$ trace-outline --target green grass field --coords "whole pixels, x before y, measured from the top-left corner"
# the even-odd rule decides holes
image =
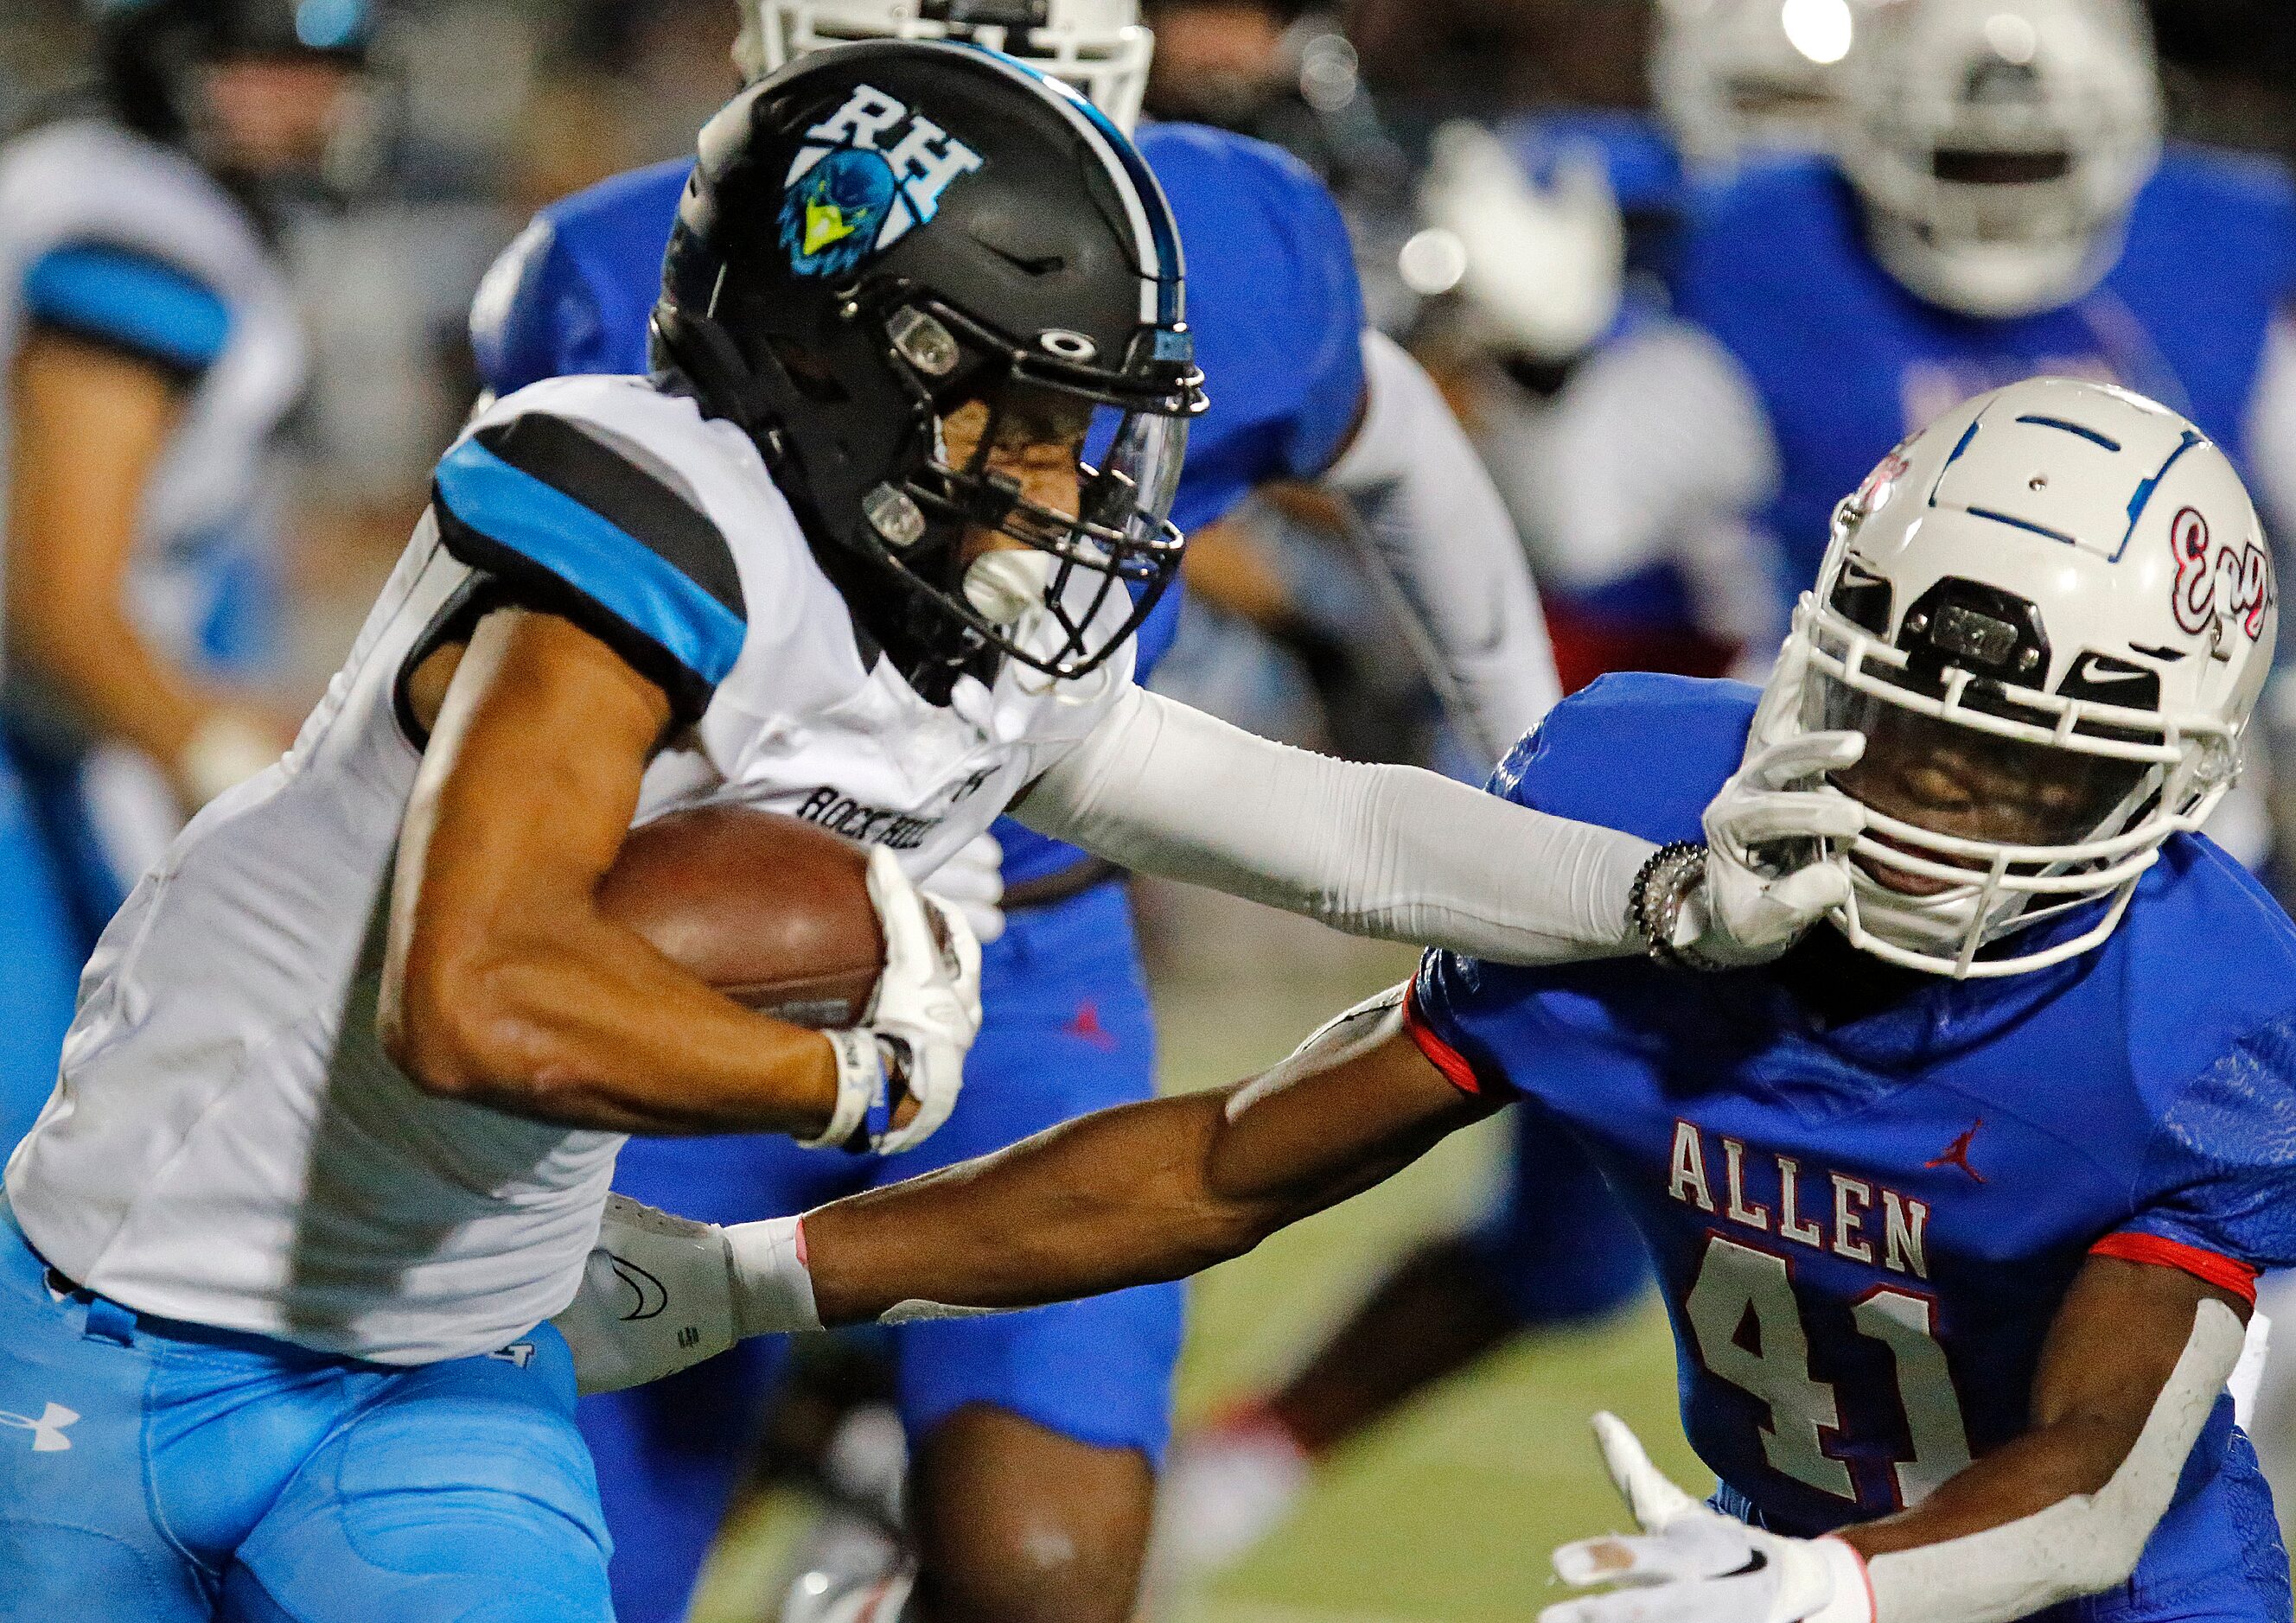
[[[1292,1520],[1243,1565],[1203,1594],[1179,1598],[1171,1623],[1521,1623],[1554,1596],[1546,1555],[1554,1544],[1625,1521],[1595,1459],[1586,1422],[1597,1406],[1625,1415],[1685,1487],[1711,1483],[1683,1442],[1675,1416],[1672,1350],[1660,1310],[1649,1302],[1611,1327],[1525,1344],[1445,1386],[1333,1461]],[[1292,1231],[1196,1282],[1179,1401],[1185,1416],[1281,1375],[1317,1332],[1344,1313],[1381,1269],[1417,1237],[1459,1221],[1488,1191],[1502,1136],[1496,1125],[1447,1143],[1401,1177]],[[1346,954],[1291,977],[1234,974],[1231,964],[1158,980],[1166,1086],[1177,1091],[1232,1080],[1278,1058],[1324,1017],[1409,972],[1411,955],[1380,949]],[[693,1614],[696,1623],[755,1623],[793,1532],[791,1508],[770,1501],[751,1507],[727,1537]]]

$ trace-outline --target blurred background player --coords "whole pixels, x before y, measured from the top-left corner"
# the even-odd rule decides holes
[[[1402,250],[1402,279],[1425,300],[1414,340],[1460,406],[1535,561],[1566,692],[1610,669],[1633,668],[1712,676],[1726,668],[1742,640],[1769,628],[1767,595],[1740,568],[1744,545],[1726,523],[1674,536],[1632,535],[1629,494],[1603,511],[1558,509],[1556,469],[1584,455],[1570,429],[1587,414],[1572,386],[1591,353],[1667,327],[1683,230],[1695,192],[1780,154],[1830,150],[1838,121],[1841,70],[1868,0],[1666,0],[1655,6],[1649,51],[1650,108],[1559,107],[1504,119],[1493,131],[1472,118],[1451,120],[1436,132],[1416,195],[1424,227]],[[1556,323],[1551,313],[1570,287],[1581,289],[1572,320]]]
[[[1688,536],[1721,530],[1744,542],[1734,569],[1768,580],[1768,627],[1745,647],[1759,661],[1822,544],[1831,494],[1915,424],[1981,389],[2042,372],[2119,381],[2184,408],[2252,475],[2269,510],[2284,512],[2296,449],[2288,427],[2296,394],[2284,303],[2296,286],[2296,198],[2280,168],[2198,148],[2161,148],[2161,90],[2145,18],[2124,0],[1908,0],[1861,14],[1844,64],[1839,152],[1752,165],[1698,199],[1670,279],[1677,323],[1629,338],[1594,359],[1567,405],[1571,453],[1542,467],[1554,528],[1595,537],[1620,576]],[[2261,828],[2218,830],[2248,860],[2261,857]]]
[[[1212,405],[1194,423],[1173,517],[1198,540],[1251,489],[1272,480],[1317,480],[1363,504],[1363,529],[1423,620],[1474,752],[1489,760],[1558,697],[1531,579],[1501,502],[1431,382],[1398,345],[1366,331],[1347,232],[1329,196],[1302,165],[1267,145],[1207,127],[1151,123],[1138,132],[1142,150],[1172,201],[1189,266],[1190,322]],[[897,1405],[916,1456],[908,1520],[939,1616],[1117,1620],[1128,1616],[1168,1420],[1171,1372],[1181,1345],[1181,1292],[1168,1285],[996,1323],[912,1325],[895,1332]],[[984,963],[985,1026],[968,1062],[966,1098],[922,1160],[822,1159],[769,1138],[636,1143],[621,1160],[616,1186],[635,1198],[718,1221],[800,1210],[848,1190],[994,1149],[1087,1110],[1153,1094],[1154,1049],[1146,988],[1121,874],[1008,821],[997,825],[1004,922]],[[679,1616],[750,1448],[760,1408],[787,1356],[779,1343],[753,1343],[677,1381],[586,1402],[583,1417],[617,1542],[614,1587],[624,1623]],[[487,385],[502,392],[554,373],[641,371],[661,255],[689,166],[682,160],[614,178],[545,209],[489,276],[473,311],[473,338]],[[737,56],[751,78],[817,46],[855,37],[957,36],[1012,51],[1068,80],[1126,125],[1139,110],[1153,45],[1128,0],[914,8],[897,0],[770,0],[746,22]],[[1143,672],[1169,646],[1179,603],[1171,601],[1142,632]],[[889,1560],[882,1540],[848,1543],[832,1564]],[[902,1476],[897,1453],[859,1471],[881,1484]],[[792,1605],[819,1603],[801,1584]]]
[[[6,358],[6,740],[32,790],[51,873],[70,905],[48,941],[22,941],[0,984],[24,996],[43,955],[64,954],[73,972],[131,883],[193,809],[269,763],[292,737],[293,718],[250,685],[278,652],[274,436],[305,386],[306,345],[266,210],[285,184],[316,183],[350,119],[368,24],[365,0],[124,0],[100,13],[101,86],[0,148],[0,357]],[[45,1087],[13,1086],[0,1111],[0,1135],[12,1143]],[[44,1037],[53,1084],[53,1013],[3,1021],[12,1044]],[[10,908],[7,929],[29,937],[39,910]]]

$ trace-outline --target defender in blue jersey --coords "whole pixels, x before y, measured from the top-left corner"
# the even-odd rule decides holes
[[[2045,379],[1984,396],[1899,447],[1839,509],[1825,563],[1767,690],[1652,676],[1611,677],[1559,708],[1494,777],[1495,793],[1659,840],[1630,909],[1646,957],[1538,970],[1431,952],[1413,982],[1341,1017],[1275,1070],[1232,1090],[1102,1113],[982,1168],[807,1215],[773,1280],[739,1293],[758,1329],[865,1320],[900,1302],[1007,1307],[1198,1269],[1396,1170],[1446,1134],[1509,1102],[1592,1155],[1650,1243],[1677,1334],[1685,1426],[1723,1486],[1703,1507],[1660,1478],[1622,1425],[1601,1416],[1603,1450],[1643,1530],[1565,1546],[1554,1560],[1565,1580],[1620,1587],[1548,1609],[1547,1623],[2004,1623],[2010,1619],[2287,1620],[2289,1574],[2267,1490],[2225,1394],[2259,1270],[2296,1262],[2296,926],[2196,826],[2227,786],[2276,638],[2277,590],[2253,509],[2227,457],[2177,414],[2116,389]],[[1774,965],[1735,971],[1670,947],[1693,875],[1718,898],[1752,872],[1838,887],[1832,919]],[[923,1228],[937,1243],[900,1253],[892,1236]]]
[[[1667,292],[1693,194],[1745,165],[1820,149],[1830,138],[1840,69],[1808,57],[1785,35],[1775,0],[1670,0],[1658,8],[1650,84],[1656,111],[1549,111],[1509,120],[1489,135],[1464,120],[1444,127],[1419,188],[1424,224],[1457,240],[1464,264],[1454,291],[1472,358],[1445,379],[1453,398],[1466,397],[1478,447],[1536,561],[1562,687],[1568,693],[1618,669],[1717,676],[1773,620],[1767,582],[1742,578],[1727,533],[1623,555],[1617,543],[1638,494],[1629,484],[1601,512],[1576,500],[1586,447],[1570,430],[1590,417],[1576,384],[1595,353],[1638,340],[1669,323]],[[1158,1502],[1157,1568],[1173,1578],[1203,1577],[1235,1563],[1275,1529],[1308,1487],[1317,1463],[1442,1379],[1532,1332],[1597,1320],[1636,1299],[1650,1278],[1642,1241],[1590,1162],[1525,1112],[1519,1118],[1498,1195],[1466,1232],[1436,1236],[1405,1258],[1278,1386],[1230,1404],[1177,1442]]]
[[[1330,196],[1303,167],[1271,146],[1209,128],[1150,125],[1138,143],[1174,208],[1187,257],[1194,352],[1213,385],[1208,411],[1193,422],[1172,518],[1191,532],[1223,516],[1258,484],[1322,477],[1358,496],[1489,739],[1513,738],[1557,697],[1537,598],[1502,504],[1425,375],[1394,345],[1367,332],[1346,230]],[[898,1407],[921,1458],[921,1533],[937,1580],[957,1607],[1073,1620],[1127,1616],[1147,1522],[1148,1491],[1169,1429],[1170,1374],[1180,1347],[1182,1298],[1168,1286],[991,1324],[908,1325],[897,1332]],[[1004,887],[1004,933],[984,949],[982,1029],[968,1064],[966,1098],[931,1147],[899,1160],[821,1158],[774,1137],[634,1141],[620,1158],[615,1186],[630,1196],[720,1222],[800,1210],[840,1193],[996,1148],[1089,1110],[1153,1094],[1154,1037],[1128,898],[1114,870],[1005,818],[994,830]],[[472,339],[483,377],[498,394],[558,373],[643,372],[665,246],[690,164],[681,161],[620,176],[545,209],[487,277],[472,312]],[[786,1357],[779,1343],[750,1342],[734,1355],[663,1385],[587,1399],[581,1415],[615,1540],[614,1594],[624,1623],[679,1617]],[[972,38],[1012,50],[1080,87],[1122,119],[1137,108],[1149,42],[1128,0],[1057,0],[1034,32],[1010,31],[978,7]],[[754,75],[822,44],[862,35],[940,35],[944,24],[873,0],[771,4],[746,15],[743,71]],[[1144,675],[1171,643],[1180,594],[1173,591],[1139,633],[1138,669]],[[1075,1557],[1045,1571],[1026,1553],[1054,1527]]]
[[[1667,6],[1654,81],[1671,127],[1702,182],[1668,197],[1687,219],[1662,263],[1672,312],[1646,310],[1579,369],[1546,410],[1481,413],[1502,487],[1542,564],[1565,679],[1587,672],[1587,633],[1685,617],[1703,634],[1653,653],[1598,635],[1593,650],[1633,668],[1693,670],[1699,652],[1740,646],[1758,662],[1775,647],[1785,609],[1814,570],[1833,500],[1904,432],[1967,396],[2039,372],[2112,379],[2177,404],[2227,449],[2278,513],[2296,459],[2296,373],[2284,301],[2296,283],[2296,195],[2279,164],[2178,149],[2154,166],[2159,97],[2143,27],[2115,3],[2014,6],[1922,0],[1859,13],[1857,54],[1816,89],[1849,94],[1841,161],[1732,132],[1726,87],[1765,80],[1764,42],[1792,63],[1774,6]],[[1261,1409],[1316,1447],[1400,1395],[1354,1347],[1391,1340],[1367,1313]],[[1598,1209],[1562,1184],[1543,1192],[1520,1176],[1467,1259],[1480,1293],[1442,1321],[1487,1338],[1503,1332],[1509,1304],[1551,1277],[1520,1214],[1555,1202],[1579,1212]],[[1658,171],[1611,129],[1556,132],[1603,142],[1625,203]],[[2264,854],[2258,796],[2226,805],[2213,831],[2247,861]],[[1423,1290],[1394,1306],[1428,1314]]]

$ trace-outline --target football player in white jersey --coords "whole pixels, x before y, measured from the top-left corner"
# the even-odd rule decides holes
[[[1128,140],[1078,95],[999,54],[961,45],[873,44],[824,52],[750,89],[709,123],[666,266],[655,377],[556,379],[493,404],[439,463],[430,505],[346,664],[285,759],[207,807],[140,884],[98,947],[54,1096],[7,1167],[0,1398],[22,1446],[0,1448],[0,1546],[13,1603],[44,1611],[93,1598],[144,1619],[602,1619],[611,1615],[594,1480],[571,1422],[571,1357],[546,1320],[577,1293],[623,1134],[755,1129],[898,1151],[947,1117],[977,1020],[977,958],[960,921],[938,947],[914,884],[1013,804],[1035,824],[1126,864],[1283,904],[1347,928],[1534,963],[1645,948],[1628,903],[1654,854],[1647,841],[1508,806],[1427,773],[1332,762],[1252,739],[1131,685],[1129,635],[1178,567],[1181,540],[1161,515],[1198,398],[1169,209]],[[594,893],[634,820],[694,804],[742,804],[806,816],[866,839],[889,961],[865,1027],[819,1034],[742,1010],[599,914]],[[1772,955],[1845,895],[1832,870],[1775,880],[1719,858],[1663,930],[1674,947],[1723,963]]]
[[[292,720],[237,680],[272,652],[266,611],[272,495],[265,472],[274,431],[303,386],[306,351],[291,292],[253,204],[284,173],[316,169],[354,94],[369,20],[362,0],[122,0],[95,11],[102,88],[0,148],[0,431],[12,446],[4,518],[8,740],[37,806],[47,860],[71,906],[49,941],[6,955],[16,980],[45,949],[78,965],[136,874],[201,802],[274,760],[292,738]],[[0,1101],[0,1137],[12,1145],[45,1099],[71,1002],[67,974],[38,1064]]]

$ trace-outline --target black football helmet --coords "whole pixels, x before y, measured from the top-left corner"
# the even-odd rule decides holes
[[[365,68],[374,26],[374,0],[97,0],[94,10],[103,91],[117,117],[141,134],[173,144],[194,144],[203,116],[199,102],[198,71],[205,63],[251,58],[317,58],[355,69]]]
[[[1008,56],[968,44],[873,41],[813,52],[747,90],[707,125],[669,247],[652,332],[655,363],[715,414],[750,432],[859,621],[931,697],[1002,655],[1062,679],[1093,671],[1131,635],[1177,574],[1184,540],[1167,519],[1190,419],[1205,403],[1183,313],[1181,249],[1162,192],[1126,136],[1076,92]],[[988,463],[991,446],[1071,447],[1078,498],[1072,512],[1034,499]],[[1019,571],[1025,607],[967,570],[963,537],[978,526],[1034,548],[1037,562]],[[988,415],[965,455],[953,455],[945,421],[979,401]]]

